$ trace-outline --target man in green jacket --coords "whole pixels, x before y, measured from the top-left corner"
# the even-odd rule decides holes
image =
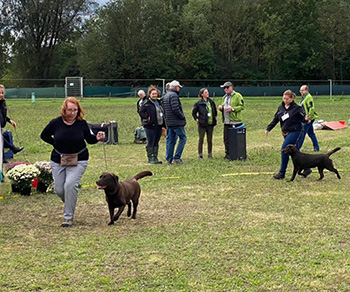
[[[242,112],[244,109],[244,102],[243,98],[241,94],[233,90],[233,84],[230,82],[226,82],[220,86],[224,88],[225,94],[222,100],[222,104],[218,106],[218,110],[219,110],[223,113],[224,131],[225,159],[230,159],[229,154],[229,147],[228,130],[238,124],[242,123]]]
[[[307,85],[303,85],[300,87],[300,91],[302,98],[300,104],[304,109],[306,115],[309,119],[308,123],[303,124],[304,128],[303,134],[300,138],[299,143],[299,150],[303,144],[306,134],[311,138],[313,145],[314,151],[319,151],[319,146],[317,138],[314,132],[313,123],[315,119],[318,119],[318,116],[315,110],[313,98],[311,94],[309,92],[309,88]]]

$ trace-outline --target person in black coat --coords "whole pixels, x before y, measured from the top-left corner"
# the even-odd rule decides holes
[[[164,112],[159,100],[160,92],[155,86],[150,86],[148,90],[148,94],[149,98],[142,105],[139,111],[139,114],[147,136],[147,143],[146,150],[149,163],[154,164],[162,164],[162,161],[158,160],[159,142],[162,134],[162,129],[165,125]]]
[[[7,116],[7,108],[5,98],[5,86],[1,84],[0,85],[0,120],[1,130],[5,127],[7,122],[10,123],[16,130],[17,126],[16,123],[8,117]],[[9,148],[15,154],[23,150],[25,148],[23,147],[17,147],[13,145],[9,142],[8,137],[3,135],[3,140],[4,148]]]
[[[279,122],[284,140],[281,149],[282,150],[289,144],[293,144],[298,145],[298,150],[300,146],[298,142],[302,134],[302,123],[309,119],[305,115],[303,108],[295,103],[296,94],[290,90],[286,90],[283,95],[283,102],[278,108],[271,123],[267,127],[265,133],[267,137],[269,133]],[[279,172],[272,176],[276,179],[284,179],[289,159],[289,155],[281,153],[281,164]],[[307,175],[311,173],[306,173]]]
[[[198,151],[199,159],[203,159],[203,147],[204,137],[207,133],[208,154],[208,158],[212,158],[212,143],[213,131],[214,127],[217,123],[217,109],[214,101],[209,98],[209,92],[207,88],[202,88],[199,92],[198,96],[202,99],[195,103],[192,111],[192,115],[195,121],[197,122],[198,126],[199,141],[198,144]]]
[[[183,111],[179,96],[180,88],[182,87],[177,80],[173,80],[169,85],[169,89],[167,93],[163,96],[162,103],[163,108],[167,125],[166,144],[166,159],[169,165],[175,163],[180,165],[184,164],[181,158],[186,144],[187,138],[186,131],[185,133],[186,118]],[[174,154],[175,146],[178,140],[179,140],[178,144],[176,148],[175,155]]]

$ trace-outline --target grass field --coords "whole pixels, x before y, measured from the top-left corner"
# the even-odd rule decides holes
[[[339,146],[343,149],[331,156],[343,179],[338,180],[334,173],[326,171],[324,180],[319,182],[316,170],[306,179],[299,177],[292,183],[274,180],[271,175],[279,170],[282,136],[278,125],[267,138],[264,132],[282,98],[245,97],[244,121],[247,129],[247,161],[223,161],[224,149],[222,139],[223,126],[221,120],[214,131],[214,160],[197,160],[197,140],[196,124],[190,116],[195,99],[182,99],[187,121],[188,140],[183,156],[184,166],[148,165],[144,145],[133,144],[133,131],[140,124],[136,111],[136,99],[83,99],[82,104],[86,112],[86,120],[90,122],[118,121],[119,145],[88,145],[91,154],[88,168],[82,180],[75,218],[75,225],[71,228],[61,228],[63,205],[56,195],[32,192],[31,197],[24,197],[10,192],[9,181],[1,185],[0,214],[0,291],[268,291],[291,291],[350,290],[350,235],[349,196],[350,144],[349,129],[334,131],[316,131],[322,153]],[[28,100],[8,100],[9,116],[17,122],[18,129],[14,136],[16,145],[25,146],[25,150],[15,156],[16,161],[28,160],[32,162],[49,159],[51,147],[38,138],[45,125],[60,113],[61,99],[39,100],[33,104]],[[140,180],[142,191],[137,220],[131,220],[124,212],[115,226],[108,226],[108,211],[103,192],[96,189],[95,182],[101,173],[106,170],[116,173],[120,179],[129,178],[142,170],[150,170],[155,175]],[[327,97],[318,97],[315,101],[320,118],[327,121],[349,120],[350,99],[331,100]],[[311,140],[306,137],[303,152],[312,152]],[[160,156],[164,162],[165,140],[161,139]],[[291,177],[292,166],[290,162],[286,176]]]

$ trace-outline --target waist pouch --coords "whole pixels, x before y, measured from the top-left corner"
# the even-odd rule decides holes
[[[60,156],[60,165],[63,166],[77,166],[78,164],[78,155],[87,149],[85,148],[78,152],[79,153],[65,154],[61,153],[55,149],[55,150]]]

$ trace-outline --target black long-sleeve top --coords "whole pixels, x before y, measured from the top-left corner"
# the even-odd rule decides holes
[[[41,139],[49,144],[53,145],[54,148],[51,154],[51,160],[55,162],[60,163],[60,156],[55,150],[63,154],[68,154],[77,153],[84,149],[78,156],[79,161],[89,159],[89,154],[85,141],[90,144],[96,144],[98,141],[96,137],[90,130],[85,120],[80,121],[76,120],[72,125],[65,124],[61,116],[50,121],[50,122],[44,129],[41,134]]]
[[[298,105],[294,102],[291,103],[288,109],[285,108],[285,105],[283,101],[282,104],[279,106],[277,111],[272,121],[267,127],[267,131],[269,131],[269,132],[276,126],[279,121],[280,123],[282,132],[286,132],[301,131],[302,129],[302,123],[305,122],[305,113],[302,107]]]
[[[3,100],[0,100],[0,122],[1,128],[4,128],[7,122],[10,122],[10,118],[7,117],[7,108],[5,99],[1,99]]]

